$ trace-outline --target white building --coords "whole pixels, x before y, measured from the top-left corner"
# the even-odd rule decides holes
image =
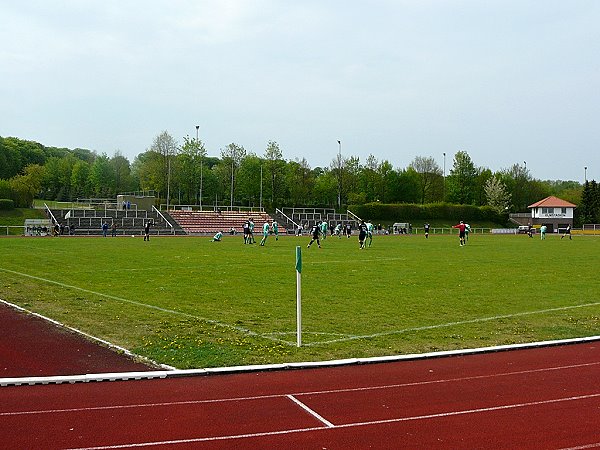
[[[560,232],[569,226],[573,227],[573,221],[575,205],[571,203],[553,196],[550,196],[527,207],[531,209],[531,225],[546,225],[549,232]]]

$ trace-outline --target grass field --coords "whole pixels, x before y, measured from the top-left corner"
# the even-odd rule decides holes
[[[600,334],[600,289],[599,272],[600,238],[577,236],[572,241],[551,235],[544,241],[526,236],[472,235],[467,246],[459,247],[457,236],[433,235],[427,240],[421,236],[375,236],[371,249],[359,250],[356,235],[350,239],[326,238],[322,249],[306,247],[309,237],[283,237],[276,241],[270,236],[266,246],[244,245],[241,237],[225,237],[222,243],[211,243],[209,238],[166,237],[144,242],[141,237],[95,238],[0,238],[0,297],[109,341],[161,363],[183,368],[320,360],[413,353],[587,336]],[[296,348],[296,305],[295,246],[302,245],[303,347]]]

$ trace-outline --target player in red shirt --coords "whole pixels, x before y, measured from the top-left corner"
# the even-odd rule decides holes
[[[465,232],[466,226],[463,221],[460,221],[460,223],[456,225],[455,225],[451,228],[458,228],[459,230],[460,247],[466,244],[465,237]]]

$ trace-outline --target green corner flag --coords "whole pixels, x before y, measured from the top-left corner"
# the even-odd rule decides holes
[[[302,261],[301,248],[302,247],[298,246],[296,248],[296,271],[299,273],[303,272],[302,271]]]

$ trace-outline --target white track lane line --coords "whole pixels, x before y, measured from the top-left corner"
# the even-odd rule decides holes
[[[490,407],[446,412],[426,415],[413,416],[381,420],[351,423],[334,426],[335,429],[360,427],[403,422],[434,419],[439,418],[482,413],[554,404],[563,402],[583,400],[600,397],[600,393],[595,394],[584,395],[533,402],[520,403]],[[103,446],[71,448],[67,450],[107,450],[129,448],[136,448],[152,446],[184,444],[262,437],[306,432],[327,430],[329,428],[319,427],[307,428],[235,435],[194,438],[176,440],[143,442]]]
[[[559,366],[501,373],[435,380],[421,381],[384,385],[369,386],[302,392],[296,392],[288,395],[296,397],[307,395],[313,395],[366,391],[430,385],[435,384],[451,383],[493,378],[523,375],[546,372],[582,368],[600,365],[600,362],[592,362],[573,365]],[[201,400],[194,400],[170,402],[147,403],[127,405],[115,405],[91,407],[57,409],[45,410],[33,410],[6,412],[0,412],[0,417],[7,416],[46,414],[126,409],[161,407],[166,406],[177,406],[237,402],[266,399],[281,398],[289,394],[271,394],[269,395],[251,396]]]
[[[335,425],[329,421],[327,420],[315,411],[307,406],[307,405],[297,399],[292,395],[287,395],[286,397],[288,398],[318,420],[328,427],[331,428],[335,427]]]

